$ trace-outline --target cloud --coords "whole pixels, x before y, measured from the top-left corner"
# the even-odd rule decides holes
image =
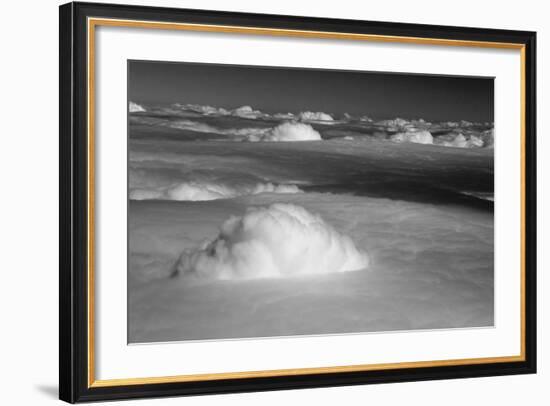
[[[283,142],[306,141],[318,141],[322,140],[320,133],[313,129],[310,125],[296,122],[285,122],[273,128],[268,131],[257,134],[250,134],[246,136],[246,141],[257,142]]]
[[[178,110],[189,111],[197,113],[208,116],[211,115],[218,116],[229,115],[230,111],[223,108],[220,108],[207,105],[191,104],[186,104],[176,103],[171,106],[168,110],[169,112],[174,109]]]
[[[401,132],[412,132],[425,130],[429,130],[433,124],[422,119],[414,120],[408,120],[397,117],[399,118],[378,121],[374,123],[374,125],[386,131]]]
[[[130,190],[130,200],[165,200],[188,201],[203,201],[234,198],[240,196],[255,195],[265,193],[290,194],[302,192],[296,185],[288,184],[258,183],[249,185],[237,186],[232,186],[221,183],[200,181],[189,181],[173,185],[162,187],[138,187]]]
[[[494,141],[494,133],[492,129],[482,132],[472,131],[458,132],[456,129],[451,132],[433,137],[429,130],[409,129],[408,130],[391,135],[389,139],[394,142],[401,143],[409,143],[432,144],[445,147],[464,148],[481,148],[483,147],[492,148]]]
[[[196,132],[217,134],[227,136],[237,141],[264,142],[312,141],[322,140],[321,135],[308,124],[293,122],[285,122],[275,127],[259,128],[228,128],[226,129],[218,128],[208,124],[189,120],[178,120],[178,121],[168,123],[170,127],[179,129],[188,130]]]
[[[180,120],[176,121],[167,123],[169,127],[179,129],[193,131],[195,132],[208,133],[224,134],[224,131],[208,124],[194,121],[190,120]]]
[[[155,126],[165,126],[200,133],[206,133],[210,135],[217,134],[224,137],[213,137],[217,140],[223,138],[228,140],[256,142],[278,142],[322,140],[321,134],[310,125],[332,125],[335,129],[340,125],[352,124],[359,127],[359,131],[380,138],[385,138],[398,143],[410,143],[435,144],[440,146],[460,148],[492,148],[494,143],[493,122],[477,123],[464,120],[456,121],[430,122],[421,118],[415,119],[396,118],[375,121],[365,115],[355,117],[346,112],[337,119],[325,112],[303,111],[297,114],[291,113],[266,113],[247,105],[232,109],[206,105],[177,103],[167,106],[147,106],[148,115],[134,115],[130,117],[131,123]],[[220,124],[224,121],[215,119],[220,117],[237,118],[246,120],[231,120],[233,127]],[[130,102],[130,112],[146,111],[143,106]],[[280,122],[279,126],[271,127],[273,121]],[[376,136],[377,131],[381,136]]]
[[[494,129],[490,129],[481,133],[481,138],[483,142],[485,147],[489,148],[493,148],[494,146]]]
[[[317,112],[305,111],[299,113],[299,119],[303,121],[333,121],[333,117],[326,113],[322,112]]]
[[[396,142],[401,143],[406,142],[410,143],[429,144],[433,144],[433,137],[429,131],[417,131],[403,132],[395,134],[390,137],[390,140]]]
[[[451,133],[438,137],[434,139],[434,144],[450,147],[463,148],[476,148],[483,147],[484,143],[482,139],[474,135],[470,135],[467,137],[461,133]]]
[[[238,108],[233,110],[232,114],[239,117],[246,118],[254,119],[259,118],[265,116],[265,114],[258,110],[251,109],[253,108],[249,106],[242,106]]]
[[[494,202],[494,193],[492,192],[488,192],[468,191],[462,191],[461,194],[474,197],[479,199],[486,200]]]
[[[254,109],[250,106],[246,105],[233,109],[228,109],[206,105],[176,103],[169,108],[166,112],[181,111],[186,111],[200,114],[206,116],[232,116],[249,119],[256,119],[261,118],[270,119],[281,119],[285,120],[294,119],[295,115],[292,113],[280,113],[270,114]],[[304,121],[325,122],[329,122],[333,121],[333,117],[328,114],[321,112],[317,112],[305,111],[298,114],[298,119]]]
[[[177,103],[171,106],[181,111],[189,111],[207,116],[234,116],[244,118],[254,119],[268,116],[268,115],[258,110],[254,110],[252,107],[247,105],[236,108],[232,110],[220,107],[216,107],[207,105],[191,104],[185,104]]]
[[[129,104],[129,112],[133,113],[134,112],[145,112],[146,110],[145,108],[138,104],[130,101]]]
[[[180,120],[167,123],[170,127],[197,132],[224,135],[236,141],[263,142],[314,141],[322,140],[321,134],[308,124],[294,121],[284,122],[275,127],[220,128],[204,123],[187,120]],[[391,135],[383,135],[393,142],[404,143],[434,144],[440,146],[460,148],[492,148],[494,143],[494,129],[482,130],[473,130],[466,128],[454,128],[448,132],[433,137],[430,131],[421,128],[422,125],[428,127],[432,124],[421,120],[417,120],[404,124],[404,120],[399,119],[398,123],[403,130]],[[386,124],[391,126],[385,129],[389,132],[395,124],[394,120],[386,120]],[[344,136],[343,139],[350,140],[351,136]],[[441,130],[435,127],[436,132]]]
[[[295,119],[295,115],[292,113],[289,112],[285,113],[276,113],[272,115],[272,118],[276,119],[289,120],[293,120]]]
[[[274,204],[268,207],[251,208],[241,217],[233,216],[222,224],[218,237],[198,249],[184,251],[177,262],[175,270],[179,275],[210,279],[243,279],[266,278],[294,276],[312,274],[322,274],[360,270],[368,267],[369,261],[367,253],[356,248],[350,237],[340,233],[327,223],[318,215],[310,213],[303,207],[291,204]]]
[[[397,131],[398,130],[403,130],[407,128],[407,126],[410,126],[411,124],[409,121],[401,118],[396,118],[394,119],[382,120],[375,123],[378,126],[384,127],[388,130],[392,131],[393,130]]]

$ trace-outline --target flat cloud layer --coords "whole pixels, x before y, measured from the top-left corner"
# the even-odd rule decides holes
[[[292,193],[300,193],[301,191],[297,186],[293,185],[266,183],[258,183],[254,185],[242,186],[234,186],[211,182],[190,181],[164,187],[150,188],[135,188],[130,191],[130,199],[135,200],[165,200],[188,201],[204,201],[233,198],[239,196],[254,195],[264,193],[279,193],[283,194]]]
[[[369,261],[367,253],[358,249],[349,236],[340,233],[327,223],[318,215],[311,213],[299,205],[275,203],[267,207],[251,208],[241,217],[233,216],[224,222],[216,239],[206,244],[199,249],[183,251],[176,265],[176,272],[180,275],[211,279],[248,279],[281,277],[311,274],[324,274],[360,270],[368,267]]]

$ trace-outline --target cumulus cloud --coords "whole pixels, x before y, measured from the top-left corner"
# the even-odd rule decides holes
[[[389,139],[394,142],[401,143],[409,143],[432,144],[445,147],[464,148],[481,148],[483,147],[492,148],[494,141],[494,134],[492,129],[481,132],[477,131],[470,131],[460,132],[456,129],[448,133],[434,137],[428,130],[410,129],[409,130],[391,135]]]
[[[373,123],[378,127],[386,131],[399,132],[412,132],[425,130],[429,130],[433,124],[422,119],[414,120],[408,120],[401,118],[394,118],[396,119],[383,120]]]
[[[396,130],[403,129],[407,126],[411,124],[409,121],[401,118],[394,118],[396,119],[383,120],[376,122],[376,125],[387,128],[389,130]]]
[[[308,121],[319,122],[328,124],[334,120],[332,116],[323,112],[318,112],[304,111],[296,115],[290,112],[269,114],[255,109],[248,105],[241,106],[234,109],[227,109],[222,107],[218,107],[206,105],[177,103],[162,109],[169,113],[176,114],[183,112],[187,112],[196,113],[205,116],[231,116],[250,119],[254,119],[263,118],[267,119],[290,120],[297,119],[303,121]]]
[[[276,113],[271,116],[276,119],[291,120],[295,119],[295,115],[293,113],[287,112],[289,113]]]
[[[172,109],[188,111],[208,116],[213,115],[218,116],[227,115],[231,114],[229,110],[222,108],[215,107],[207,105],[174,103],[168,111],[172,110]]]
[[[265,114],[258,110],[254,110],[252,107],[248,106],[241,106],[241,107],[234,109],[232,112],[233,115],[244,118],[251,118],[253,119],[258,118],[264,116],[264,115]]]
[[[254,195],[265,193],[271,193],[286,194],[301,193],[301,191],[296,185],[290,184],[256,183],[256,184],[237,186],[232,186],[221,183],[199,181],[190,181],[164,187],[136,188],[130,189],[130,199],[135,200],[165,200],[188,201],[203,201],[234,198],[239,196]]]
[[[237,141],[262,142],[316,141],[322,140],[321,134],[308,124],[295,121],[286,121],[274,127],[219,128],[205,123],[184,119],[165,123],[170,127],[197,132],[223,135]],[[400,125],[402,130],[389,136],[390,141],[401,143],[435,144],[440,146],[460,148],[492,148],[494,143],[494,129],[485,130],[461,128],[454,128],[449,132],[433,137],[430,131],[420,128],[424,126],[429,127],[431,123],[421,120],[415,120],[406,124],[404,120],[386,120],[386,125],[390,125],[385,129],[389,132],[393,125]],[[352,136],[344,136],[343,139],[352,140]],[[441,131],[438,126],[435,131]]]
[[[227,136],[237,141],[264,142],[279,142],[302,141],[315,141],[322,140],[321,135],[308,124],[293,122],[285,122],[275,127],[261,128],[230,128],[224,129],[215,127],[211,125],[190,120],[179,120],[174,122],[168,123],[170,127],[179,129],[188,130],[196,132],[217,134]]]
[[[483,147],[484,143],[482,139],[473,135],[467,137],[461,133],[451,133],[446,135],[438,137],[434,139],[434,144],[450,147],[463,148],[476,148]]]
[[[413,131],[407,132],[397,133],[391,136],[389,140],[400,143],[404,142],[424,144],[433,144],[433,137],[429,131]]]
[[[305,111],[299,113],[299,119],[303,121],[333,121],[333,117],[326,113],[322,112],[317,112]]]
[[[368,267],[369,261],[367,253],[356,248],[351,238],[339,232],[317,215],[309,212],[303,207],[291,204],[274,204],[268,207],[251,208],[241,217],[233,216],[222,225],[218,236],[212,241],[205,244],[199,249],[184,251],[176,264],[175,272],[180,275],[211,279],[247,279],[281,277],[314,274],[322,274],[360,270]]]
[[[320,133],[313,129],[310,125],[296,122],[285,122],[265,132],[253,134],[249,134],[245,137],[247,141],[256,142],[282,142],[305,141],[318,141],[322,140]]]
[[[191,104],[186,104],[176,103],[171,107],[181,111],[189,111],[207,116],[235,116],[237,117],[254,119],[267,116],[268,115],[258,110],[254,110],[251,106],[246,105],[233,109],[227,109],[220,107],[216,107],[207,105]]]
[[[376,125],[389,132],[394,131],[398,132],[388,137],[390,140],[399,143],[406,142],[410,143],[433,144],[441,146],[459,148],[481,148],[483,147],[492,148],[494,141],[494,133],[493,129],[484,129],[488,125],[479,123],[473,123],[468,121],[462,120],[458,122],[444,122],[433,124],[422,119],[414,120],[407,120],[398,118],[391,120],[385,120],[377,122]],[[436,136],[432,136],[432,131],[440,134]]]
[[[166,107],[147,106],[148,115],[133,115],[130,119],[132,123],[170,127],[199,133],[218,134],[229,140],[254,142],[309,141],[322,139],[321,134],[310,125],[331,125],[336,127],[340,124],[352,123],[359,126],[364,126],[368,134],[380,138],[386,138],[399,143],[403,142],[427,144],[435,144],[440,146],[460,148],[492,148],[494,143],[493,122],[477,123],[464,120],[457,121],[431,122],[421,119],[412,119],[396,118],[376,121],[365,115],[355,117],[347,113],[336,119],[329,114],[323,112],[305,111],[295,114],[290,112],[268,114],[247,105],[232,109],[228,109],[206,105],[176,103]],[[220,124],[222,120],[210,120],[215,117],[236,117],[248,120],[232,120],[233,128]],[[146,111],[143,106],[130,101],[129,106],[130,112]],[[275,119],[279,122],[280,126],[270,127]],[[167,120],[167,115],[173,117]],[[244,121],[250,124],[242,125]]]
[[[144,107],[136,103],[130,101],[129,104],[129,110],[131,113],[134,112],[145,112],[146,110]]]

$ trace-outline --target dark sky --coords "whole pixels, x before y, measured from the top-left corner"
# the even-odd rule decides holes
[[[353,115],[365,115],[377,118],[423,118],[429,120],[446,120],[493,121],[493,78],[460,77],[323,70],[236,66],[232,65],[200,64],[139,61],[129,61],[129,100],[140,103],[185,103],[202,104],[227,108],[233,108],[245,105],[270,113],[279,112],[320,111],[339,115],[347,112]]]

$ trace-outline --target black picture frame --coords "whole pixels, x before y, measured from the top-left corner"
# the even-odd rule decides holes
[[[59,399],[72,403],[90,401],[273,390],[474,377],[536,373],[536,32],[333,19],[166,8],[73,2],[60,6],[60,33],[59,38],[60,60],[60,102],[59,111],[60,133],[60,206],[59,333]],[[199,381],[152,383],[110,386],[92,386],[89,380],[89,290],[87,274],[88,260],[88,207],[90,200],[87,186],[88,180],[87,128],[88,124],[87,49],[87,21],[88,17],[217,25],[292,30],[462,41],[482,41],[488,43],[512,43],[522,47],[524,54],[524,219],[524,325],[524,359],[511,362],[479,363],[361,371],[245,378],[234,378]]]

